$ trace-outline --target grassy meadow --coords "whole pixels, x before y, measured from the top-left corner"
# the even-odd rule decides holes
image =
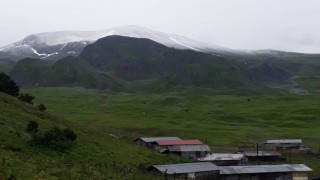
[[[242,145],[251,145],[273,138],[302,138],[304,144],[311,147],[314,155],[293,155],[292,163],[305,163],[314,169],[313,175],[320,175],[320,161],[318,157],[320,141],[320,95],[316,94],[310,95],[295,95],[291,94],[273,95],[257,95],[251,96],[200,94],[196,95],[187,93],[141,94],[103,92],[99,91],[80,88],[34,88],[23,90],[37,96],[36,101],[44,103],[47,107],[49,112],[54,112],[66,118],[74,129],[78,131],[79,137],[77,141],[78,145],[71,154],[75,154],[77,160],[85,156],[84,160],[100,162],[103,158],[107,161],[114,160],[128,164],[152,163],[175,162],[184,161],[179,158],[172,156],[168,157],[160,155],[136,146],[131,141],[135,138],[141,136],[177,136],[187,139],[196,138],[208,143],[212,148],[214,152],[221,152],[221,149],[236,148]],[[116,135],[117,139],[110,138],[110,134]]]

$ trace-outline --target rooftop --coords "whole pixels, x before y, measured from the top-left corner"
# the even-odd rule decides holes
[[[148,142],[153,142],[165,140],[180,140],[180,138],[176,137],[141,137],[137,139],[136,140],[140,139],[144,141],[150,143]]]
[[[244,154],[230,154],[216,153],[212,153],[214,154],[209,154],[206,156],[202,158],[199,158],[198,161],[225,161],[238,160],[242,160],[240,159],[244,158]]]
[[[278,152],[274,151],[258,151],[258,156],[282,156],[282,154]],[[255,151],[251,151],[249,152],[244,152],[242,153],[246,156],[257,156],[257,152]]]
[[[152,168],[154,168],[158,170],[162,173],[173,174],[182,174],[186,173],[203,172],[214,171],[219,170],[219,167],[209,162],[201,162],[199,163],[189,163],[177,164],[159,165],[153,165]]]
[[[177,145],[171,146],[169,146],[168,149],[170,152],[182,152],[203,151],[207,152],[211,151],[209,146],[205,144],[202,144],[198,145],[181,145],[175,146]]]
[[[311,171],[313,170],[303,164],[283,164],[281,165],[265,165],[245,166],[232,166],[220,167],[220,174],[229,174],[227,175],[234,174],[246,174],[265,173],[271,173],[290,172],[306,172]]]
[[[199,145],[204,144],[201,141],[197,140],[160,140],[156,142],[159,145]]]
[[[302,143],[302,139],[277,139],[279,140],[273,139],[275,140],[267,140],[267,143],[279,144],[284,143],[300,143],[301,144]]]

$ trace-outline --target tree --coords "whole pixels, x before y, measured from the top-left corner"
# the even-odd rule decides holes
[[[37,106],[39,111],[40,111],[44,112],[46,109],[45,105],[41,104]]]
[[[27,131],[33,134],[37,133],[38,129],[38,123],[35,121],[29,121],[27,125]]]
[[[18,100],[19,99],[24,102],[31,104],[33,104],[33,102],[32,102],[35,97],[31,95],[28,93],[22,93],[18,96]]]
[[[13,96],[17,97],[19,94],[19,88],[13,80],[11,80],[11,78],[6,74],[2,72],[0,74],[0,91]]]

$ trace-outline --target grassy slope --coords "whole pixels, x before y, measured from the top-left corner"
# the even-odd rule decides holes
[[[280,68],[284,69],[292,75],[294,76],[294,82],[296,83],[296,87],[300,88],[305,89],[311,92],[317,92],[320,88],[320,55],[316,54],[311,54],[309,55],[285,56],[279,58],[279,59],[276,63]]]
[[[63,107],[68,113],[60,113],[68,116],[73,122],[64,119],[58,116],[37,111],[33,106],[21,102],[13,97],[0,93],[0,158],[6,160],[5,166],[0,163],[0,177],[3,175],[2,170],[9,174],[13,168],[15,175],[22,179],[36,179],[36,176],[46,179],[89,179],[94,177],[101,180],[103,176],[115,179],[127,178],[132,179],[150,179],[149,174],[140,174],[137,170],[138,165],[142,163],[146,165],[150,165],[155,163],[174,162],[186,161],[174,156],[164,156],[151,150],[137,146],[131,142],[132,135],[121,131],[116,131],[108,125],[102,125],[98,122],[92,122],[92,116],[83,115],[87,120],[75,118],[70,114],[77,115],[81,114],[77,110],[77,105],[72,103],[71,99],[67,98],[65,100],[71,103],[65,102],[58,107]],[[26,124],[31,120],[36,120],[39,124],[40,133],[54,126],[63,127],[68,127],[75,130],[78,136],[76,144],[72,150],[65,153],[57,152],[47,148],[28,145],[31,137],[25,130]],[[108,136],[111,132],[120,138],[118,139]],[[53,114],[52,104],[48,104],[49,110]],[[39,94],[40,100],[47,99]],[[88,95],[83,98],[89,98]],[[127,172],[132,168],[130,173]],[[104,164],[108,165],[105,168]]]
[[[8,59],[0,59],[0,72],[4,72],[6,73],[10,72],[11,69],[15,66],[15,62],[12,61]]]
[[[46,102],[49,109],[60,113],[72,121],[77,123],[79,127],[86,127],[88,132],[85,141],[96,139],[96,146],[106,147],[105,152],[113,151],[114,145],[108,145],[104,139],[109,132],[121,136],[125,142],[121,145],[126,148],[130,146],[129,154],[134,153],[135,146],[131,147],[129,140],[135,136],[179,136],[183,138],[198,138],[209,143],[212,147],[237,147],[242,144],[252,145],[270,138],[302,138],[305,144],[311,146],[314,152],[318,152],[320,136],[320,116],[319,95],[298,96],[288,95],[269,96],[265,95],[255,96],[209,95],[169,94],[111,94],[81,89],[53,88],[27,89],[26,91],[37,94],[40,100]],[[320,175],[320,162],[313,156],[300,157],[295,155],[292,162],[299,163],[305,163],[315,170],[314,174]],[[138,158],[132,158],[131,163],[135,162]],[[120,154],[116,154],[114,158],[119,158]],[[131,161],[128,156],[125,161]]]

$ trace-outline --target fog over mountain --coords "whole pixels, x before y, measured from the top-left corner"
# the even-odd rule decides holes
[[[25,1],[17,0],[2,0],[0,10],[0,23],[4,25],[1,29],[2,36],[0,36],[0,47],[2,47],[18,41],[31,34],[43,32],[51,32],[69,30],[83,31],[94,30],[109,29],[116,27],[130,25],[138,25],[170,34],[177,34],[197,40],[197,41],[206,42],[233,49],[252,49],[256,50],[261,49],[273,49],[277,50],[310,53],[320,53],[320,25],[316,21],[320,14],[320,2],[316,0],[310,0],[306,1],[298,0],[270,0],[266,1],[246,0],[240,0],[236,1],[232,0],[184,0],[186,1],[156,0],[151,1],[145,0],[93,0],[89,2],[82,0],[70,0],[66,1],[58,0],[48,0],[44,1],[40,0]]]

